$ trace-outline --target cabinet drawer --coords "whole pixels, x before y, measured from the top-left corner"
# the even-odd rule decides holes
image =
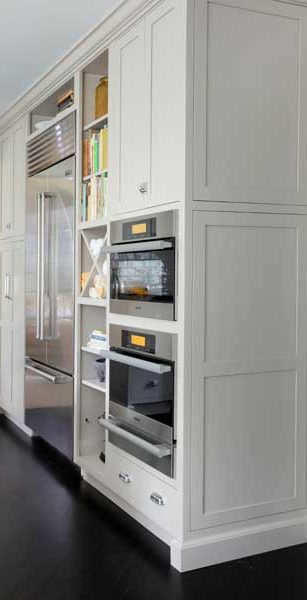
[[[121,455],[111,449],[109,444],[107,456],[107,486],[115,493],[160,527],[169,533],[177,537],[179,536],[180,530],[181,497],[179,491],[175,489],[151,475]]]

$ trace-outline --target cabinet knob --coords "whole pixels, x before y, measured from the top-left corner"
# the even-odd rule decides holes
[[[151,501],[155,504],[160,506],[164,506],[165,505],[165,501],[163,497],[159,494],[157,492],[153,492],[150,496]]]
[[[120,472],[118,476],[121,481],[127,484],[131,482],[131,478],[127,473],[121,472]]]
[[[13,229],[13,225],[12,222],[10,222],[6,224],[7,231],[8,229],[9,231]]]
[[[144,182],[140,184],[138,189],[141,194],[144,194],[148,192],[148,183],[146,182]]]

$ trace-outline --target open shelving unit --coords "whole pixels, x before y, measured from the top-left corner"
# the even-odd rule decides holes
[[[77,225],[77,235],[78,257],[77,274],[80,283],[76,298],[78,321],[78,349],[77,347],[79,370],[78,393],[78,443],[76,448],[77,460],[80,466],[93,476],[103,478],[105,466],[100,456],[105,456],[105,433],[98,422],[98,418],[105,411],[108,392],[108,374],[103,382],[99,380],[96,367],[96,360],[103,360],[99,349],[87,347],[93,330],[107,331],[107,264],[108,258],[104,251],[108,238],[108,204],[105,195],[102,203],[97,205],[102,210],[84,211],[84,186],[93,184],[98,180],[104,181],[108,174],[108,169],[99,169],[84,175],[84,140],[108,127],[108,113],[96,118],[95,113],[95,90],[101,78],[108,75],[108,52],[106,51],[84,68],[80,84],[80,111],[83,117],[79,119],[80,131],[79,137],[80,147],[80,192]],[[95,288],[95,279],[98,275],[104,285],[103,293],[98,297],[93,297],[91,288]],[[83,277],[81,282],[81,273],[87,273],[87,277]]]

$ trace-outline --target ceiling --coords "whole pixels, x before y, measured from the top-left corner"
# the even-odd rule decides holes
[[[96,26],[111,9],[119,4],[119,0],[1,0],[0,37],[0,116],[20,96],[81,39],[92,29]]]

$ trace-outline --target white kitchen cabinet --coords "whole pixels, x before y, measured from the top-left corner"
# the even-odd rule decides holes
[[[24,235],[25,186],[26,178],[25,162],[26,158],[25,131],[25,121],[22,119],[0,136],[0,196],[1,220],[0,237],[14,237]]]
[[[110,85],[110,182],[111,211],[114,215],[145,208],[183,200],[185,191],[185,79],[182,72],[185,56],[185,34],[184,1],[167,0],[149,12],[147,16],[111,45],[109,69]]]
[[[194,146],[194,200],[230,202],[306,205],[307,198],[307,8],[269,0],[237,0],[223,1],[195,0]]]
[[[3,241],[0,248],[1,280],[0,346],[0,406],[17,419],[23,422],[24,374],[25,345],[24,332],[24,245],[22,241],[9,243]]]
[[[192,480],[192,530],[298,509],[305,506],[306,368],[306,245],[307,216],[216,213],[195,212],[194,216],[193,241],[193,325]]]

